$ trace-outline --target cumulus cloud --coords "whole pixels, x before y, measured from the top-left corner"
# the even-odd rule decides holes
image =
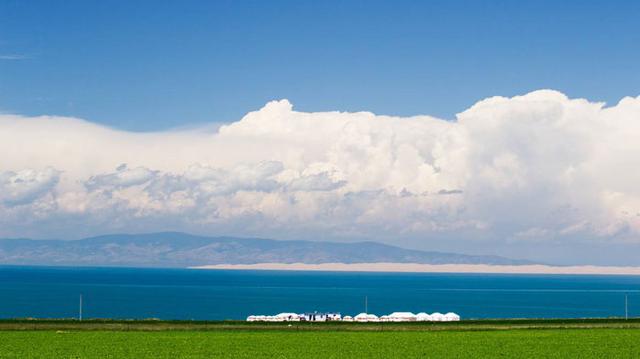
[[[42,170],[25,169],[17,172],[9,171],[0,171],[0,202],[3,206],[12,207],[31,203],[51,192],[57,183],[59,179],[60,172],[50,168],[46,168]]]
[[[466,236],[472,238],[503,238],[513,241],[538,241],[578,236],[634,241],[640,231],[640,141],[640,98],[626,98],[612,107],[582,99],[571,99],[557,91],[543,90],[512,98],[496,97],[482,100],[448,121],[428,116],[405,117],[381,116],[366,112],[297,112],[287,100],[275,101],[216,131],[201,129],[148,133],[118,131],[74,118],[0,115],[0,235],[16,235],[37,223],[43,236],[53,230],[71,234],[80,222],[87,232],[181,229],[200,232],[283,237],[362,238],[418,238]],[[38,214],[26,221],[16,211],[31,211]]]
[[[126,164],[122,164],[116,168],[116,172],[112,173],[95,175],[90,177],[85,183],[85,185],[89,191],[100,189],[120,189],[142,184],[146,183],[152,179],[157,172],[158,171],[153,171],[143,167],[138,167],[134,169],[128,169]]]

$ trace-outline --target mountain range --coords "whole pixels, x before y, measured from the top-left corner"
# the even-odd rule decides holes
[[[523,265],[534,263],[527,261],[510,259],[497,256],[473,255],[407,249],[374,242],[341,243],[331,242],[225,237],[213,237],[199,236],[176,232],[142,234],[116,234],[93,237],[77,240],[0,239],[0,264],[19,265],[98,266],[171,267],[186,267],[221,264],[290,263],[318,264],[323,263],[382,263],[461,264]]]

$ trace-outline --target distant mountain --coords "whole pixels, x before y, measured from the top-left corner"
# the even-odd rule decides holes
[[[372,242],[345,243],[224,237],[206,237],[173,232],[128,235],[126,234],[107,235],[77,240],[54,240],[0,239],[0,264],[33,265],[108,266],[179,267],[185,267],[217,264],[300,263],[316,264],[337,262],[342,263],[378,263],[382,262],[436,264],[480,264],[513,265],[533,264],[527,261],[513,260],[496,256],[479,256],[405,249],[393,246]]]

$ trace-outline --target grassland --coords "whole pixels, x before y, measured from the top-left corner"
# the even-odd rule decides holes
[[[342,323],[293,325],[274,323],[270,325],[232,322],[96,321],[0,321],[0,358],[346,358],[352,357],[383,358],[441,358],[445,357],[462,358],[609,358],[640,358],[640,322],[636,320],[582,320],[522,321],[481,321],[440,324],[424,323],[404,323],[379,325]]]

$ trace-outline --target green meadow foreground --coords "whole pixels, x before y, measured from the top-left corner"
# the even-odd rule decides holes
[[[152,323],[113,323],[87,322],[82,324],[62,322],[44,323],[16,323],[0,322],[0,358],[247,358],[336,358],[363,357],[374,358],[463,357],[478,358],[515,357],[538,358],[542,357],[617,358],[640,358],[640,322],[574,321],[557,321],[548,326],[542,321],[460,323],[456,325],[389,325],[385,327],[365,325],[303,325],[299,326],[277,325],[210,324]]]

